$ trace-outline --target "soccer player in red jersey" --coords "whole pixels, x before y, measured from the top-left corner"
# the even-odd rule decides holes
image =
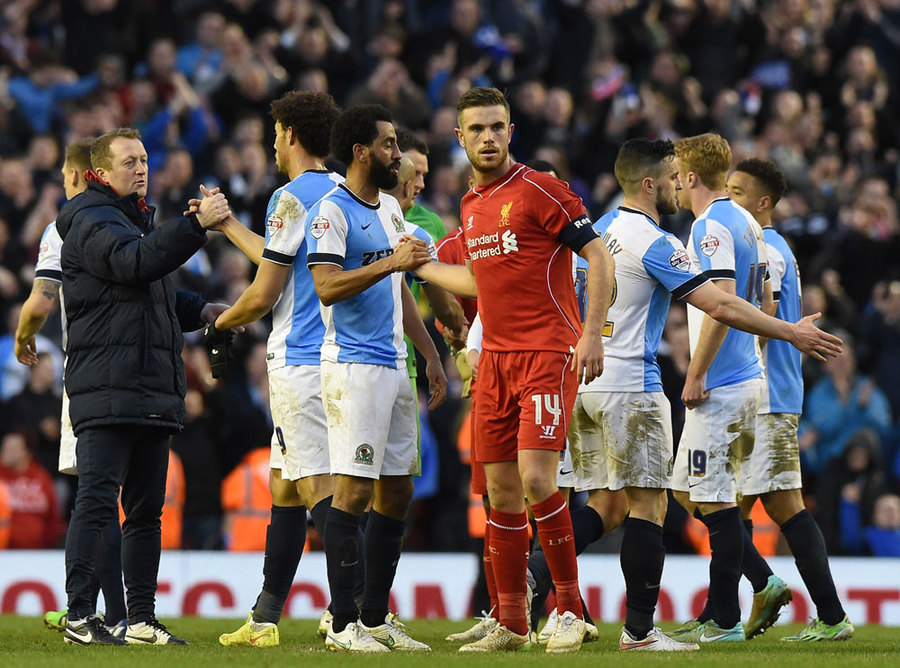
[[[474,415],[478,457],[484,464],[490,503],[490,548],[498,590],[500,623],[487,637],[462,647],[460,651],[518,651],[529,643],[525,573],[528,550],[526,496],[532,509],[557,592],[560,622],[546,649],[551,653],[578,650],[584,634],[571,520],[566,504],[555,483],[558,454],[563,449],[578,382],[598,377],[603,371],[602,331],[613,287],[613,259],[593,228],[580,199],[561,180],[513,161],[508,149],[513,130],[505,97],[498,89],[478,87],[465,92],[459,101],[457,137],[472,165],[475,185],[462,199],[461,217],[466,246],[466,267],[430,262],[416,269],[421,277],[463,296],[476,297],[484,329],[483,348],[478,374],[479,396]],[[573,281],[573,250],[588,261],[588,308],[582,332]]]

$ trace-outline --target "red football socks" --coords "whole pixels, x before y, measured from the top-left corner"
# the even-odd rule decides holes
[[[499,621],[499,602],[496,581],[493,570],[493,562],[491,556],[490,545],[491,525],[488,521],[485,525],[484,541],[483,562],[486,586],[489,596],[491,608],[491,616]]]
[[[532,504],[532,510],[537,523],[539,539],[547,561],[556,590],[557,608],[560,614],[566,611],[572,611],[577,617],[582,618],[582,607],[578,585],[578,573],[573,528],[568,506],[561,493],[558,491],[546,499],[538,503]]]
[[[527,523],[527,516],[525,512],[511,514],[492,509],[490,515],[490,551],[499,604],[499,623],[520,636],[528,633],[528,624],[526,614],[526,587],[525,576],[529,549]]]

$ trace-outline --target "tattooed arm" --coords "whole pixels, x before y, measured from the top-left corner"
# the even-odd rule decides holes
[[[32,366],[36,364],[38,360],[35,341],[35,334],[42,328],[48,317],[58,303],[60,294],[61,284],[57,281],[44,278],[36,278],[30,295],[22,307],[15,335],[14,351],[18,361],[25,365]]]

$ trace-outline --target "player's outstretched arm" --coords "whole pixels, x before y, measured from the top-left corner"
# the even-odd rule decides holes
[[[615,279],[615,263],[606,246],[600,238],[596,238],[584,245],[578,253],[588,261],[588,270],[586,292],[588,300],[582,336],[575,347],[571,368],[575,372],[577,381],[588,383],[602,374],[604,365],[604,355],[602,333],[612,296],[612,292]]]
[[[822,315],[819,313],[808,316],[795,323],[789,323],[767,315],[744,300],[729,294],[707,283],[685,297],[688,302],[704,311],[713,318],[732,327],[758,335],[788,341],[798,349],[821,361],[825,361],[826,357],[839,355],[842,350],[842,340],[821,330],[812,323]]]
[[[221,313],[215,321],[216,328],[220,330],[227,330],[256,321],[270,311],[280,296],[291,267],[266,261],[261,263],[253,281],[241,295],[233,306]]]
[[[262,259],[262,254],[265,247],[265,239],[246,227],[231,214],[210,228],[225,234],[226,238],[247,256],[254,264],[259,265]],[[196,213],[202,200],[198,199],[191,199],[188,203],[188,209],[183,213]],[[221,190],[217,187],[209,190],[201,185],[202,192],[207,195],[215,195]]]
[[[460,296],[473,298],[477,297],[477,288],[469,261],[465,266],[440,262],[431,261],[416,268],[415,273],[424,280]]]
[[[446,398],[448,381],[444,372],[441,357],[422,320],[416,301],[405,281],[401,284],[401,294],[403,309],[403,320],[404,332],[426,361],[426,373],[429,383],[429,397],[428,408],[432,410],[442,404]]]

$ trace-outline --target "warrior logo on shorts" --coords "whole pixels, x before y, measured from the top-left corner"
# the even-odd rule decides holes
[[[700,242],[700,249],[703,254],[707,256],[711,256],[715,253],[719,246],[719,240],[713,235],[705,235]]]
[[[374,450],[372,446],[368,444],[363,444],[357,447],[355,454],[354,462],[359,464],[372,465],[374,464]]]
[[[391,220],[395,228],[396,232],[400,233],[405,231],[405,227],[404,222],[400,217],[392,213]]]

